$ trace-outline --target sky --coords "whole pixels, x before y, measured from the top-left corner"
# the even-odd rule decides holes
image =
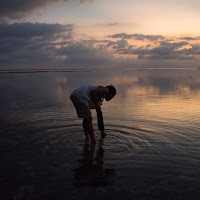
[[[57,0],[7,0],[0,2],[0,69],[14,69],[69,68],[101,68],[116,67],[120,68],[127,67],[200,67],[199,63],[200,55],[200,4],[199,0],[139,0]]]

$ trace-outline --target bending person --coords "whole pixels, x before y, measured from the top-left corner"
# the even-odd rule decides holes
[[[98,122],[98,127],[101,132],[102,137],[106,136],[106,134],[104,131],[104,126],[103,117],[101,109],[101,106],[104,99],[104,97],[106,101],[110,101],[116,94],[116,90],[114,86],[105,86],[107,87],[101,86],[92,86],[88,85],[90,86],[83,86],[73,91],[70,97],[75,107],[77,112],[78,118],[83,118],[83,127],[86,138],[86,140],[89,140],[89,136],[90,138],[92,143],[96,144],[96,141],[93,128],[91,110],[89,109],[96,109],[97,116]]]

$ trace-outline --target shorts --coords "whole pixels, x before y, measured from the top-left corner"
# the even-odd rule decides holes
[[[86,104],[80,101],[75,95],[71,95],[70,98],[73,103],[73,104],[76,109],[76,113],[77,111],[78,118],[92,118],[90,109],[89,105]]]

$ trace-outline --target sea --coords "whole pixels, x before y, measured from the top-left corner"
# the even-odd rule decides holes
[[[191,200],[200,198],[200,70],[193,68],[129,68],[125,69],[99,69],[77,70],[28,70],[0,71],[0,199],[5,200],[97,200],[135,200],[149,200],[160,199],[179,200],[186,199]],[[102,107],[106,136],[102,138],[98,129],[96,112],[92,109],[93,124],[97,142],[95,146],[85,140],[82,125],[82,120],[77,117],[76,111],[69,97],[73,90],[84,85],[113,85],[117,91],[116,96],[110,101],[104,101]]]

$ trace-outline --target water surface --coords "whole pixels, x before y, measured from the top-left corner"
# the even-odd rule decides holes
[[[200,71],[192,69],[169,69],[165,70],[159,69],[141,70],[128,69],[126,70],[105,70],[66,72],[32,73],[6,73],[0,75],[0,108],[1,112],[0,121],[0,171],[1,199],[86,199],[197,199],[200,194],[200,119]],[[106,138],[101,139],[97,126],[95,111],[92,111],[94,127],[98,145],[93,146],[85,142],[81,120],[77,118],[75,110],[69,98],[70,93],[76,88],[86,84],[99,85],[113,84],[117,90],[117,95],[112,101],[103,103],[102,109],[104,116],[105,127],[107,134]]]

